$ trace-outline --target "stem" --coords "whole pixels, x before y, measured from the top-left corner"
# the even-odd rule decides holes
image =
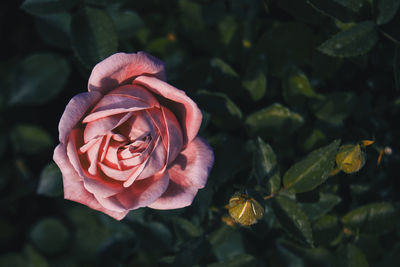
[[[264,200],[267,200],[272,198],[278,195],[280,195],[278,194],[284,190],[283,186],[280,190],[269,195],[264,197]]]
[[[399,41],[387,33],[381,30],[379,30],[382,34],[384,36],[393,42],[397,45],[399,46],[400,45],[400,41]]]

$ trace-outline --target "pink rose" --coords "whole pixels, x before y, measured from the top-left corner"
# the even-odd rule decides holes
[[[214,158],[212,149],[203,139],[197,136],[202,119],[202,115],[196,104],[183,92],[165,82],[165,71],[163,62],[144,52],[135,54],[117,53],[97,64],[92,71],[88,84],[88,92],[78,94],[70,100],[59,122],[59,143],[54,152],[54,160],[60,168],[63,174],[64,198],[78,202],[105,213],[120,221],[131,210],[146,206],[156,209],[175,209],[190,205],[199,189],[205,186]]]

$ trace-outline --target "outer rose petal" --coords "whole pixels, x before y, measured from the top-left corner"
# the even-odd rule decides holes
[[[63,144],[59,144],[56,148],[54,152],[53,158],[56,163],[60,168],[63,175],[64,197],[66,199],[81,203],[88,206],[93,209],[100,211],[118,220],[120,220],[125,217],[128,211],[118,212],[106,209],[98,202],[92,194],[85,190],[82,180],[76,172],[70,163],[67,157],[66,152],[65,146]]]
[[[133,53],[129,54],[125,53],[117,53],[105,59],[96,65],[92,71],[88,84],[89,91],[97,91],[105,94],[110,90],[117,87],[127,80],[143,74],[152,75],[160,79],[165,80],[165,72],[164,63],[158,59],[144,52],[138,52],[137,54]]]
[[[59,128],[59,139],[61,143],[65,143],[66,139],[70,132],[82,118],[84,114],[88,111],[88,109],[99,101],[102,96],[99,92],[87,92],[86,93],[82,93],[75,96],[68,103],[60,120],[58,128]]]
[[[172,86],[165,82],[154,77],[144,76],[139,76],[134,80],[133,84],[139,84],[144,86],[154,93],[165,98],[166,99],[171,101],[163,104],[161,100],[161,105],[164,105],[172,111],[177,115],[179,121],[181,122],[184,140],[184,145],[186,145],[192,141],[196,136],[200,127],[202,120],[202,114],[196,103],[185,94],[185,92],[178,89]]]
[[[185,207],[191,204],[198,190],[199,189],[204,187],[206,183],[208,175],[212,167],[214,160],[213,152],[210,146],[202,138],[197,137],[187,146],[185,150],[180,153],[172,165],[168,170],[170,177],[170,182],[168,188],[162,196],[149,206],[150,208],[159,209],[173,209]]]

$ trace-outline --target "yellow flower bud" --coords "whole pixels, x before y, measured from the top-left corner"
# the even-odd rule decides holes
[[[263,209],[261,205],[254,199],[250,197],[246,194],[243,194],[238,192],[233,195],[230,199],[227,208],[231,217],[238,223],[244,226],[248,226],[254,224],[263,217]]]
[[[340,147],[338,152],[336,156],[336,163],[339,169],[346,173],[352,173],[356,172],[362,168],[365,162],[365,154],[361,149],[360,145],[359,144],[355,145],[348,144]]]

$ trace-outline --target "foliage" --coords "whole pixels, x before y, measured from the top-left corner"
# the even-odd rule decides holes
[[[400,114],[400,0],[170,0],[129,1],[125,0],[21,0],[0,2],[3,52],[0,58],[0,252],[0,266],[355,266],[400,266],[400,201],[398,171],[400,135],[397,125]],[[70,97],[85,90],[92,66],[116,51],[133,52],[145,50],[165,61],[169,83],[183,90],[198,103],[204,115],[200,135],[207,139],[215,151],[215,164],[205,188],[199,191],[192,205],[184,209],[164,211],[143,208],[133,211],[121,223],[81,205],[63,200],[61,174],[52,160],[52,152],[58,138],[57,123]],[[243,215],[247,220],[234,218]]]

